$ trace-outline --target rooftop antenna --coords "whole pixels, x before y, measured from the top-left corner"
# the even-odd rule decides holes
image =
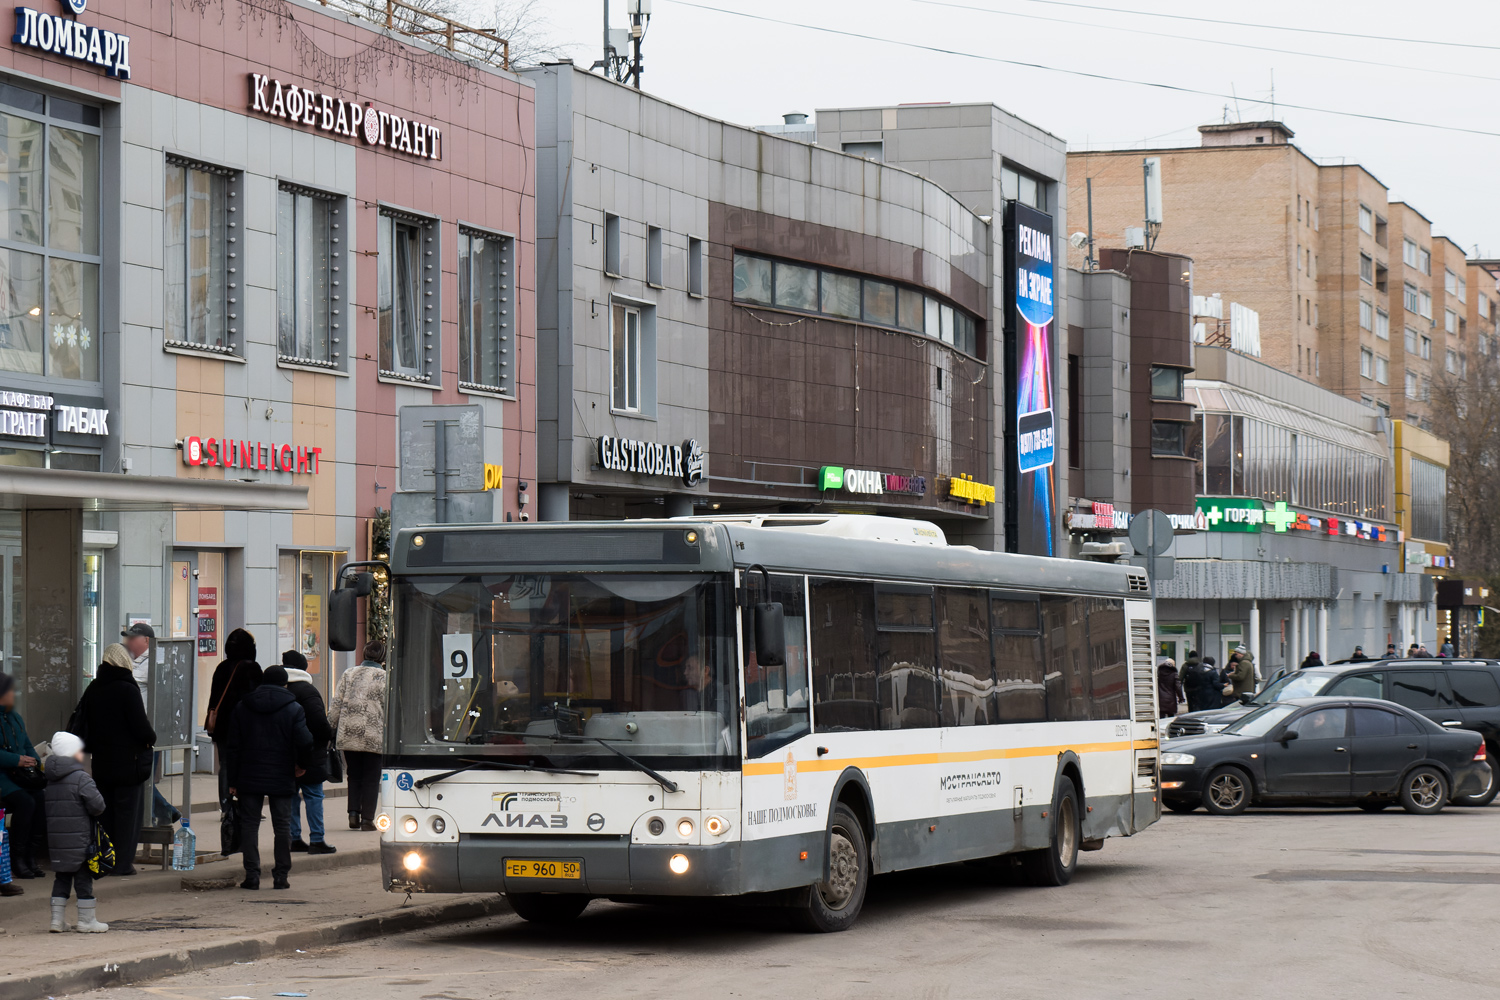
[[[625,0],[630,25],[629,29],[611,29],[609,14],[609,0],[603,0],[603,58],[591,65],[590,70],[601,70],[605,76],[618,82],[630,84],[641,90],[642,63],[641,44],[653,10],[651,0]]]
[[[1145,244],[1146,250],[1153,250],[1163,222],[1161,163],[1160,157],[1145,157],[1143,161]]]
[[[1231,87],[1232,98],[1235,108],[1235,119],[1236,123],[1243,121],[1243,117],[1238,102],[1236,89],[1232,82]]]
[[[1270,72],[1270,97],[1271,119],[1276,120],[1275,101],[1274,68]]]

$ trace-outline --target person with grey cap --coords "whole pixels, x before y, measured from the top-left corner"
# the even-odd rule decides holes
[[[303,709],[289,689],[287,669],[275,664],[261,672],[261,683],[241,699],[228,721],[223,743],[230,793],[239,798],[242,849],[245,878],[240,888],[259,890],[261,873],[259,839],[262,808],[269,799],[274,849],[273,889],[288,889],[291,863],[291,816],[296,802],[297,780],[306,774],[314,744]]]
[[[101,822],[115,846],[118,860],[112,876],[135,875],[134,860],[140,832],[142,785],[153,775],[153,749],[157,736],[147,716],[134,676],[132,660],[123,644],[113,643],[106,647],[96,676],[86,689],[74,714],[92,759],[92,773],[107,806]]]

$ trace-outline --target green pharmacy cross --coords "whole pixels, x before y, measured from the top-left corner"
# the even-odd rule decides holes
[[[1298,518],[1298,514],[1290,510],[1285,501],[1277,501],[1271,510],[1266,512],[1265,517],[1266,522],[1274,527],[1277,532],[1286,532],[1291,525],[1295,524]]]

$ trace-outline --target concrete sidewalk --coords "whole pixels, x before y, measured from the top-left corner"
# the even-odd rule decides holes
[[[213,891],[120,891],[137,879],[103,879],[97,888],[99,918],[111,925],[108,934],[49,934],[47,898],[51,879],[25,882],[27,896],[0,901],[0,920],[7,928],[0,941],[0,1000],[28,1000],[160,977],[399,932],[446,921],[471,919],[509,910],[502,897],[495,895],[412,897],[382,891],[378,866],[370,863],[332,869],[310,870],[311,863],[342,856],[315,857],[295,856],[290,890],[272,890],[268,873],[259,892],[236,888]],[[238,858],[221,866],[238,873]]]

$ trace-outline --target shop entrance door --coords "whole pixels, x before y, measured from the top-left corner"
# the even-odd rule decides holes
[[[1178,668],[1182,667],[1189,652],[1198,649],[1196,635],[1197,629],[1195,624],[1177,624],[1165,623],[1157,625],[1158,657],[1169,657]]]
[[[333,657],[327,645],[326,622],[324,603],[330,588],[333,570],[345,559],[345,553],[308,550],[283,550],[278,556],[278,651],[275,658],[279,661],[281,650],[294,649],[306,657],[312,681],[328,704],[338,680],[333,671]]]
[[[213,672],[222,655],[222,644],[225,632],[223,613],[227,597],[224,585],[224,552],[175,550],[169,564],[167,619],[162,625],[164,638],[195,640],[195,721],[206,719]]]
[[[1248,650],[1249,646],[1245,636],[1246,626],[1240,623],[1220,623],[1221,642],[1220,657],[1217,664],[1221,669],[1227,665],[1230,656],[1239,645],[1244,644]]]

